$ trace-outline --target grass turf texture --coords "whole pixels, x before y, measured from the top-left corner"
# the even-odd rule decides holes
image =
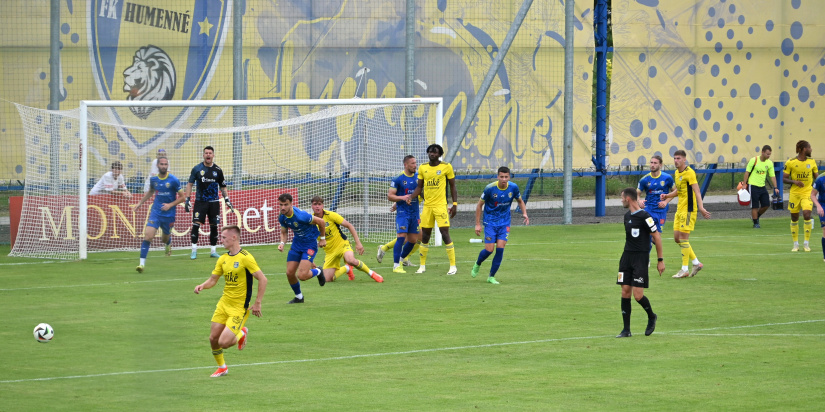
[[[286,256],[272,246],[250,248],[269,280],[262,317],[249,319],[250,341],[245,350],[225,349],[229,376],[209,379],[216,366],[207,341],[210,319],[224,283],[195,296],[193,287],[207,278],[215,262],[204,249],[194,262],[183,249],[168,258],[152,250],[144,274],[135,272],[138,252],[93,254],[84,262],[54,262],[5,257],[9,246],[0,249],[0,300],[8,312],[0,336],[3,341],[0,410],[38,410],[45,404],[56,410],[201,410],[234,406],[249,410],[763,410],[809,410],[825,403],[825,368],[821,368],[825,345],[824,268],[818,227],[812,237],[812,253],[791,253],[787,217],[762,220],[762,230],[752,230],[750,220],[700,221],[690,241],[706,268],[693,279],[670,279],[680,266],[680,254],[668,229],[664,242],[667,270],[661,279],[653,274],[648,296],[659,318],[656,334],[644,337],[645,312],[633,302],[632,339],[614,339],[621,328],[620,289],[615,282],[624,236],[621,225],[514,227],[496,286],[484,282],[493,257],[487,259],[475,280],[468,274],[482,245],[467,243],[471,230],[454,229],[459,275],[445,276],[448,266],[444,248],[431,248],[425,275],[391,273],[391,253],[381,265],[374,260],[375,245],[368,245],[363,260],[386,278],[379,285],[358,271],[352,283],[343,278],[320,289],[315,279],[302,283],[306,304],[285,305],[293,296],[283,274]],[[53,342],[36,343],[30,331],[40,322],[50,323],[57,330]]]

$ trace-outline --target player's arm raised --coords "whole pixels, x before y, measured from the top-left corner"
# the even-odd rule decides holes
[[[698,208],[701,214],[707,219],[711,219],[711,213],[705,209],[703,205],[703,201],[698,183],[691,184],[691,188],[694,192]]]
[[[450,218],[454,218],[457,212],[457,206],[458,198],[457,191],[455,183],[455,178],[447,179],[451,192],[452,202],[453,202],[449,212]]]
[[[481,217],[482,211],[485,201],[482,197],[478,202],[476,207],[475,216],[475,233],[477,236],[481,234],[482,230],[481,221]]]
[[[263,295],[264,296],[268,280],[261,270],[258,270],[251,275],[258,281],[257,294],[256,299],[254,303],[250,308],[251,313],[258,317],[262,316],[261,308]]]
[[[318,227],[320,235],[320,239],[318,242],[318,247],[322,248],[326,246],[326,224],[322,217],[312,216],[311,223],[316,225]]]
[[[220,275],[212,274],[206,281],[201,284],[197,285],[194,290],[195,295],[201,293],[199,292],[205,289],[209,289],[216,285]]]
[[[350,222],[345,219],[341,223],[341,225],[348,229],[351,234],[352,235],[356,245],[356,250],[359,255],[363,255],[364,252],[364,248],[354,227]]]

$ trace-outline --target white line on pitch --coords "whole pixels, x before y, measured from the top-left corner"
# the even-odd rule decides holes
[[[661,333],[665,335],[684,336],[712,336],[729,337],[733,336],[754,337],[768,337],[772,336],[781,337],[825,337],[825,334],[758,334],[744,334],[710,333],[682,333],[665,332]]]
[[[92,284],[64,285],[57,285],[33,287],[0,289],[0,291],[15,291],[26,290],[41,289],[64,288],[86,287],[105,286],[128,284],[146,283],[163,282],[186,281],[197,280],[201,280],[205,279],[205,275],[204,277],[192,278],[161,279],[149,280],[116,282]]]
[[[275,361],[230,365],[234,368],[242,367],[274,365],[296,363],[321,362],[387,356],[403,355],[449,351],[507,346],[594,339],[612,338],[612,335],[560,338],[487,344],[450,347],[423,349],[404,351],[376,353],[322,358]],[[216,366],[201,366],[197,367],[178,368],[136,371],[113,372],[109,373],[38,378],[10,380],[0,380],[0,384],[42,381],[49,381],[67,379],[75,379],[156,373],[214,369]],[[749,325],[690,330],[671,332],[663,332],[660,334],[684,334],[696,331],[746,328],[810,323],[819,322],[825,322],[825,318],[816,320],[811,320],[753,325]],[[736,336],[749,336],[744,334]],[[815,336],[813,335],[801,335],[805,336]]]

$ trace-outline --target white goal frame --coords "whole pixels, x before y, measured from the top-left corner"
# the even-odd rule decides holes
[[[79,259],[86,259],[88,255],[87,247],[88,233],[87,211],[88,207],[88,191],[87,187],[89,147],[88,142],[88,108],[93,107],[239,107],[264,106],[307,106],[330,105],[377,105],[400,104],[437,104],[435,124],[435,142],[443,147],[443,97],[431,97],[429,98],[416,98],[324,99],[278,100],[167,100],[163,101],[109,100],[86,100],[80,101],[79,110],[79,137],[80,141],[79,154],[79,163],[78,220]],[[439,230],[435,230],[434,239],[436,246],[442,243]]]

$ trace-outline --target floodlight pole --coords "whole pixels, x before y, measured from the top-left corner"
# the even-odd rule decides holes
[[[476,94],[472,104],[461,124],[455,140],[454,144],[449,144],[448,151],[445,157],[445,163],[451,163],[456,155],[485,97],[503,61],[534,0],[524,0],[524,1],[508,31],[479,89]]]

